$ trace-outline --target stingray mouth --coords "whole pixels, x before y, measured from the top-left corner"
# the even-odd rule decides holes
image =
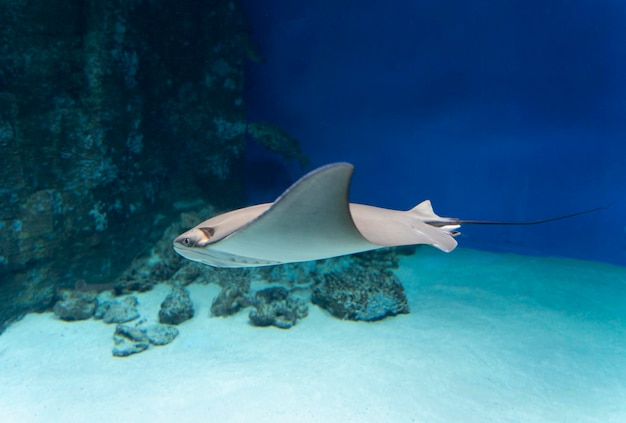
[[[206,249],[196,248],[187,244],[185,244],[185,240],[180,241],[174,240],[173,247],[176,253],[177,253],[183,257],[193,261],[206,262],[205,258],[213,256]]]
[[[249,267],[266,266],[280,264],[282,263],[278,261],[243,256],[222,251],[216,249],[187,247],[175,240],[173,246],[176,253],[189,260],[209,265],[215,267],[229,267],[233,268],[242,267]]]

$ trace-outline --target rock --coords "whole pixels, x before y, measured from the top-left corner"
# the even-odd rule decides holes
[[[279,266],[268,266],[250,269],[247,277],[252,280],[258,279],[288,287],[307,287],[315,284],[322,280],[323,275],[334,272],[345,274],[359,274],[368,269],[383,271],[398,268],[400,256],[412,254],[415,250],[415,246],[407,246],[388,249],[375,250],[361,253],[308,262],[290,263]],[[224,277],[218,274],[218,284]]]
[[[188,290],[179,286],[173,286],[170,294],[165,299],[161,305],[161,308],[159,312],[159,323],[177,325],[193,317],[194,313],[193,303],[192,302]]]
[[[98,294],[99,293],[107,291],[115,291],[115,284],[113,283],[92,284],[88,283],[83,279],[77,279],[73,289],[77,291],[88,292],[92,291]]]
[[[130,355],[142,352],[148,349],[150,344],[160,346],[171,343],[177,336],[179,332],[175,327],[156,324],[141,328],[125,325],[118,324],[113,337],[115,346],[112,351],[113,356],[120,357],[126,357]]]
[[[287,329],[296,324],[297,320],[306,317],[308,313],[308,306],[302,301],[295,297],[291,297],[288,290],[283,287],[272,287],[256,292],[253,302],[255,309],[250,312],[249,317],[252,325],[265,327],[271,325],[283,329]]]
[[[60,293],[61,299],[57,301],[53,307],[54,314],[63,320],[70,321],[90,319],[94,314],[97,305],[96,298],[96,294],[91,292],[79,292],[72,290],[62,290]]]
[[[128,296],[121,301],[111,300],[105,301],[99,304],[95,312],[94,316],[97,320],[101,318],[105,323],[123,323],[131,321],[139,317],[139,313],[137,309],[138,299],[134,296]]]
[[[176,284],[182,286],[186,286],[190,284],[195,281],[205,273],[206,273],[206,269],[202,268],[200,263],[191,262],[185,264],[188,264],[179,268],[179,269],[171,278]],[[171,240],[167,240],[170,241],[167,247],[170,248]],[[195,224],[190,226],[192,227],[196,225]]]
[[[380,271],[373,269],[361,269],[355,273],[330,273],[323,276],[322,282],[313,288],[311,300],[315,304],[329,311],[332,315],[341,319],[371,321],[379,320],[386,317],[409,312],[409,306],[402,286],[394,274],[388,271]]]
[[[113,356],[118,357],[123,357],[142,352],[149,348],[149,338],[144,332],[134,327],[119,324],[116,328],[115,333],[113,337],[115,345],[112,351]]]
[[[127,356],[145,351],[149,347],[147,344],[135,343],[131,343],[123,339],[118,342],[116,340],[116,345],[112,351],[113,356],[118,357],[127,357]]]
[[[214,316],[228,316],[236,313],[242,309],[250,305],[250,301],[247,292],[244,292],[239,286],[229,285],[224,287],[213,301],[210,310]]]
[[[141,330],[135,327],[127,325],[117,324],[115,332],[115,336],[119,336],[134,342],[144,343],[148,342],[148,338],[146,334]]]
[[[177,328],[170,326],[155,324],[144,328],[140,329],[146,336],[150,344],[158,346],[166,345],[170,343],[178,336],[179,332]]]

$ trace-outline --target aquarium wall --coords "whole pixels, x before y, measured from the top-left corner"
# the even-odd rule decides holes
[[[386,207],[408,209],[428,197],[439,214],[461,218],[518,221],[542,219],[614,203],[609,209],[572,219],[531,227],[463,227],[459,243],[464,247],[542,255],[565,256],[626,264],[625,206],[626,164],[626,57],[624,53],[626,6],[615,1],[447,2],[408,1],[347,3],[324,0],[305,4],[284,1],[243,1],[262,62],[249,64],[246,96],[250,118],[277,122],[299,140],[313,167],[333,161],[349,161],[356,165],[352,189],[352,200]],[[247,157],[250,201],[270,200],[301,171],[295,162],[290,166],[259,148]],[[265,180],[257,177],[262,169],[272,169]]]
[[[77,282],[110,283],[134,258],[146,254],[163,234],[163,229],[193,200],[203,199],[218,207],[228,208],[243,203],[242,163],[245,144],[245,106],[243,101],[244,61],[248,56],[247,30],[237,2],[149,1],[15,1],[0,2],[0,233],[0,297],[13,299],[0,307],[0,324],[26,311],[49,308],[57,288],[74,287]]]

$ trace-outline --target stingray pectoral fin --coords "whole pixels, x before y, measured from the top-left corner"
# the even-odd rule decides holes
[[[267,261],[285,263],[321,259],[374,249],[380,246],[373,244],[360,233],[352,219],[348,202],[348,191],[353,170],[353,166],[347,163],[337,163],[320,168],[304,176],[277,199],[268,210],[246,225],[210,247],[225,253]]]

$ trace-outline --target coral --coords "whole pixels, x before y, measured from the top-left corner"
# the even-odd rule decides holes
[[[303,169],[307,167],[309,163],[309,159],[302,153],[299,141],[282,129],[270,123],[264,122],[248,123],[247,130],[251,137],[261,145],[289,160],[293,159],[297,160],[300,165]]]
[[[194,313],[193,303],[192,302],[188,290],[179,286],[173,286],[171,291],[161,305],[161,308],[159,312],[159,319],[160,323],[177,325],[193,317]]]
[[[256,292],[252,302],[254,307],[249,316],[251,323],[257,326],[273,326],[283,329],[287,329],[295,325],[298,319],[302,319],[308,315],[308,306],[298,298],[290,295],[289,291],[283,287],[272,287]]]

